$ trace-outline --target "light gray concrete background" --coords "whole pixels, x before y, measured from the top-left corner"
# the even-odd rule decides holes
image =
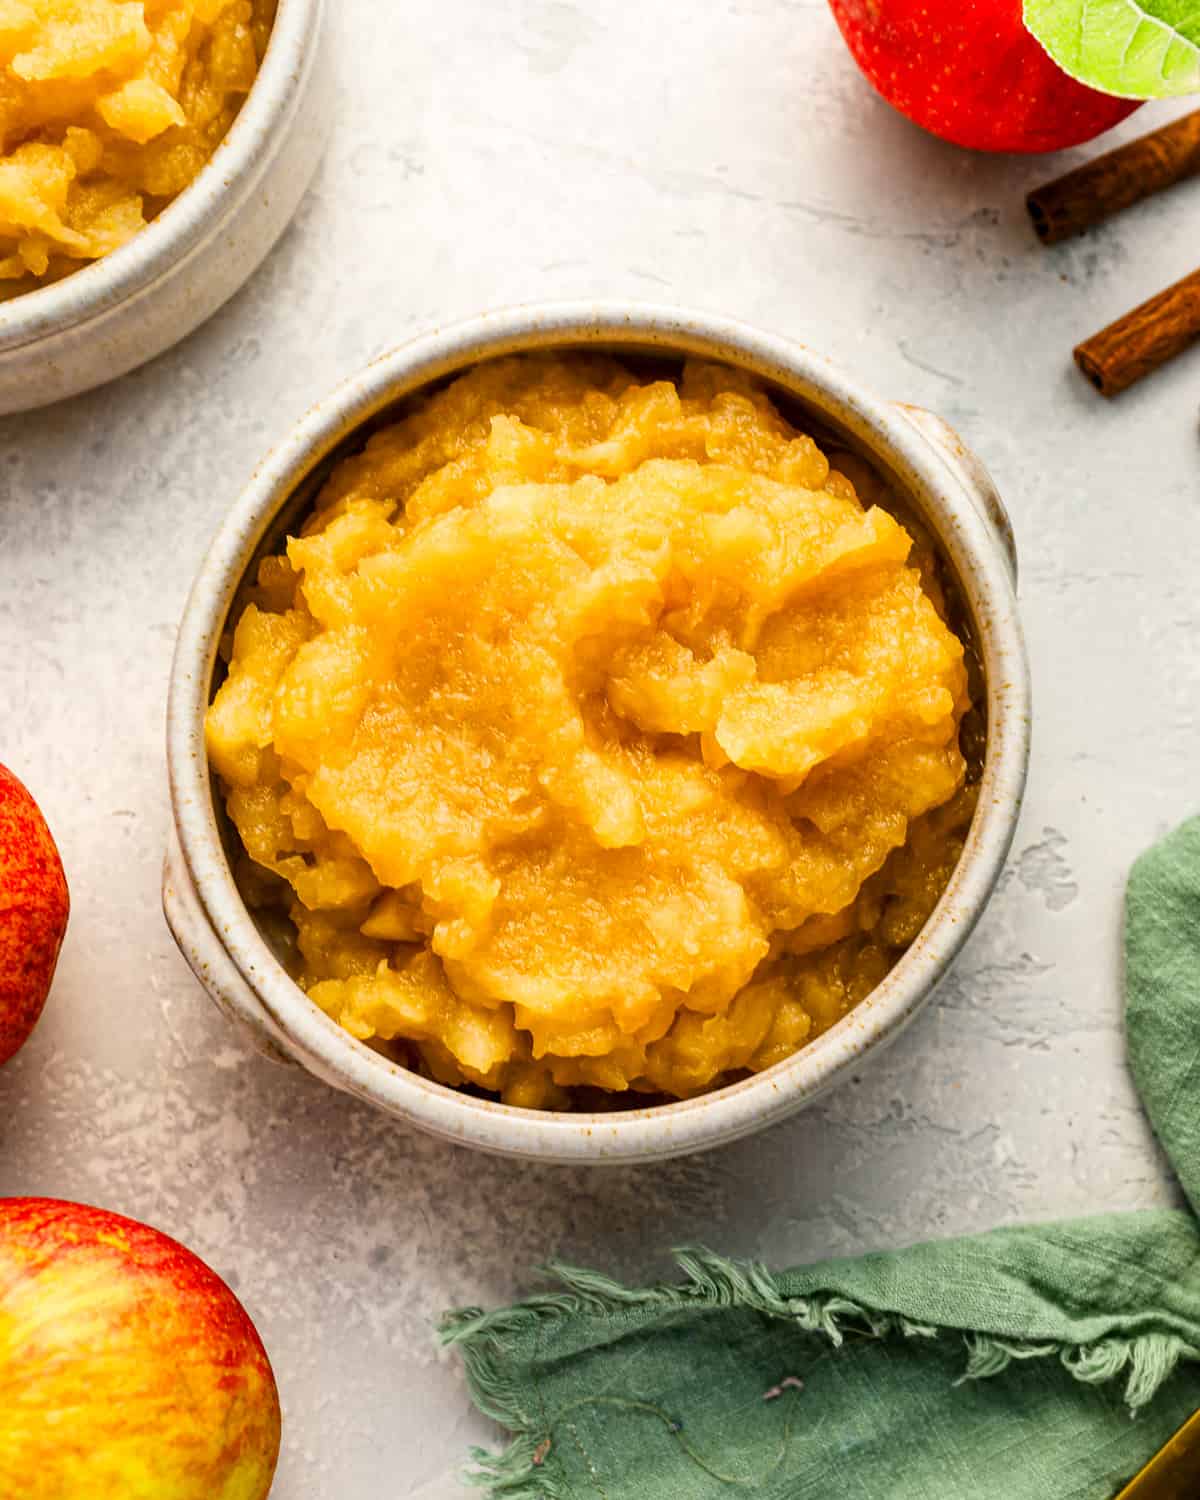
[[[1120,1024],[1120,915],[1124,876],[1137,851],[1195,808],[1200,676],[1200,471],[1196,445],[1200,352],[1108,406],[1073,372],[1068,353],[1077,339],[1196,266],[1197,183],[1070,247],[1041,249],[1024,220],[1024,190],[1074,160],[983,159],[934,142],[890,112],[859,77],[821,0],[336,0],[333,17],[343,86],[336,140],[295,225],[261,272],[217,318],[172,353],[111,387],[47,411],[0,421],[0,757],[35,789],[58,837],[72,886],[73,917],[54,992],[36,1036],[0,1078],[0,1191],[78,1197],[148,1220],[188,1242],[237,1287],[270,1348],[287,1410],[277,1500],[376,1500],[451,1496],[465,1446],[494,1435],[470,1410],[458,1366],[435,1351],[430,1326],[447,1304],[504,1300],[530,1286],[533,1265],[559,1255],[635,1278],[665,1272],[668,1246],[692,1240],[778,1264],[1061,1214],[1165,1204],[1175,1197],[1126,1075]],[[949,985],[893,1050],[804,1116],[758,1139],[674,1165],[593,1173],[497,1163],[420,1138],[315,1082],[257,1059],[216,1015],[175,952],[158,910],[160,863],[168,815],[162,751],[164,692],[176,621],[207,540],[256,460],[306,406],[374,355],[435,323],[522,299],[593,294],[678,301],[737,315],[818,346],[884,394],[933,406],[955,424],[991,465],[1017,524],[1037,705],[1031,789],[1007,878]],[[1146,129],[1165,109],[1136,116],[1119,134]]]

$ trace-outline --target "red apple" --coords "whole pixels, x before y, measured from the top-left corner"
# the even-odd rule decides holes
[[[30,793],[13,774],[0,764],[0,1065],[23,1045],[42,1011],[54,974],[69,915],[69,895],[60,857],[47,825]]]
[[[276,1386],[265,1350],[249,1317],[224,1282],[189,1250],[152,1228],[100,1209],[47,1198],[0,1198],[0,1496],[24,1500],[263,1500],[270,1488],[279,1450],[280,1411]]]
[[[885,99],[911,120],[949,142],[981,150],[1007,152],[1048,152],[1083,143],[1117,124],[1139,106],[1140,101],[1114,97],[1085,87],[1063,72],[1022,23],[1022,0],[829,0],[836,19],[861,69]]]

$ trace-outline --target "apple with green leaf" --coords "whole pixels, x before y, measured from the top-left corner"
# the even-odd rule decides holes
[[[1027,0],[830,0],[835,18],[861,69],[885,99],[918,125],[955,144],[992,152],[1044,152],[1081,144],[1116,125],[1149,97],[1171,97],[1200,91],[1200,7],[1173,0]]]
[[[23,1045],[40,1016],[52,982],[69,915],[69,893],[59,854],[48,826],[31,794],[12,773],[0,764],[0,1065],[6,1061]]]
[[[279,1451],[280,1410],[276,1385],[265,1350],[249,1317],[225,1283],[191,1251],[151,1227],[98,1208],[46,1198],[0,1198],[0,1497],[24,1500],[264,1500],[270,1489]]]

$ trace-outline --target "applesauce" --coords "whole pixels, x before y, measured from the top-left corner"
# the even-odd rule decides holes
[[[524,1107],[569,1107],[578,1089],[685,1097],[786,1058],[834,1024],[875,987],[927,920],[960,855],[976,796],[959,734],[970,700],[964,644],[949,623],[932,549],[893,515],[886,492],[856,460],[828,456],[741,373],[690,362],[676,380],[640,376],[608,357],[534,355],[488,362],[427,398],[333,470],[300,534],[264,561],[234,611],[223,679],[206,718],[208,754],[245,853],[236,873],[250,905],[289,920],[297,983],[348,1032],[445,1084],[475,1086]]]
[[[123,245],[194,179],[226,134],[259,69],[275,14],[276,0],[4,0],[0,5],[0,296],[13,296],[53,281]]]

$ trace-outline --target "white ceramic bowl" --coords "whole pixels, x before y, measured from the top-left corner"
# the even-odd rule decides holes
[[[900,1029],[929,998],[972,929],[997,882],[1013,833],[1024,786],[1029,740],[1030,689],[1014,590],[1015,562],[1008,519],[984,470],[942,421],[928,413],[880,401],[805,347],[717,317],[640,306],[580,304],[511,310],[436,332],[377,361],[311,412],[266,460],[225,520],[195,583],[179,632],[168,710],[168,755],[175,826],[164,877],[164,910],[183,954],[210,995],[265,1050],[435,1135],[497,1153],[553,1161],[605,1162],[661,1159],[727,1142],[780,1119],[810,1101]],[[363,442],[363,428],[413,393],[490,357],[523,350],[584,346],[671,357],[698,354],[752,371],[886,474],[936,535],[969,617],[986,682],[987,746],[981,796],[963,857],[929,923],[889,975],[862,1004],[808,1047],[768,1071],[688,1101],[590,1114],[529,1111],[482,1100],[426,1080],[355,1041],[316,1007],[290,979],[249,913],[232,878],[204,745],[203,721],[212,693],[218,644],[239,585],[262,551],[273,548],[306,508],[335,457]]]
[[[153,358],[192,331],[233,295],[263,260],[292,218],[320,157],[332,118],[333,81],[327,48],[322,45],[326,0],[281,0],[269,45],[257,78],[223,143],[191,184],[124,247],[49,286],[0,302],[0,415],[48,404],[108,381]]]

